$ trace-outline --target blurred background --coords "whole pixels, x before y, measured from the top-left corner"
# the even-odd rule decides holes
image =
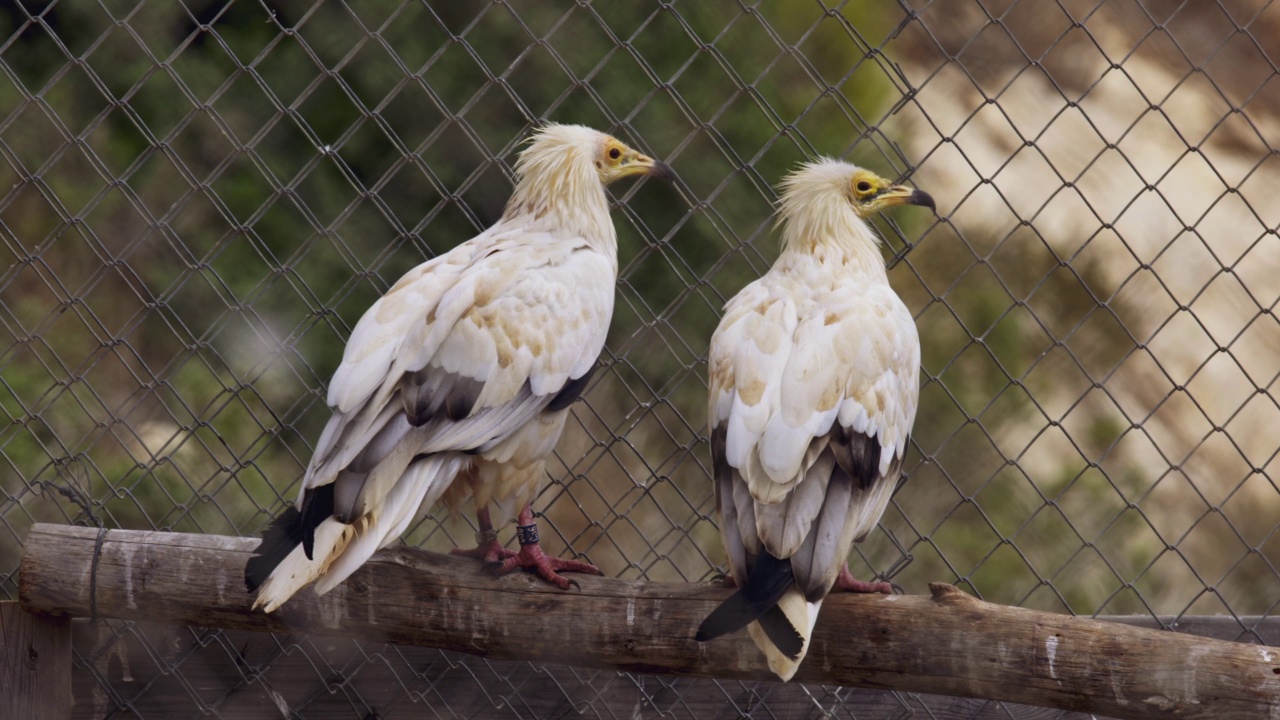
[[[821,155],[844,158],[932,193],[939,216],[906,208],[878,222],[892,283],[916,316],[924,350],[921,403],[904,481],[880,527],[850,558],[855,575],[887,577],[912,594],[945,580],[990,601],[1078,615],[1230,616],[1245,641],[1280,602],[1280,408],[1273,395],[1280,372],[1280,158],[1280,4],[1258,0],[1041,0],[709,3],[361,0],[357,2],[12,2],[0,7],[0,599],[16,599],[20,544],[35,521],[252,536],[290,502],[325,420],[324,387],[360,314],[406,270],[474,235],[501,215],[521,143],[541,120],[590,124],[674,165],[677,185],[646,181],[613,187],[622,268],[617,310],[602,365],[560,444],[537,508],[547,551],[585,557],[613,577],[699,582],[723,571],[705,438],[706,347],[724,301],[768,268],[777,251],[771,216],[777,181],[798,162]],[[395,649],[351,641],[338,671],[310,639],[266,636],[281,664],[309,657],[313,688],[277,687],[286,717],[536,716],[527,684],[481,682],[501,664],[435,653],[426,666]],[[133,657],[134,674],[229,662],[235,648],[217,631],[191,629],[171,658],[140,627],[116,622],[77,646],[77,709],[86,717],[154,717],[147,683],[108,680],[105,665]],[[541,669],[575,713],[613,716],[602,687],[641,688],[643,715],[692,713],[671,687],[700,688],[696,681]],[[788,695],[740,682],[714,684],[727,716],[856,716],[848,692],[802,687]],[[175,697],[184,714],[236,716],[231,702],[266,702],[274,659],[233,677],[220,692],[189,685]],[[404,540],[435,551],[472,543],[472,519],[426,514]],[[885,694],[882,717],[932,716],[926,696]],[[444,677],[473,678],[442,704],[425,689]]]

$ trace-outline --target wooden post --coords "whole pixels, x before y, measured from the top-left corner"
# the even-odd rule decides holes
[[[496,579],[481,571],[478,562],[402,548],[385,551],[326,597],[303,591],[275,614],[253,613],[242,583],[243,565],[256,543],[255,539],[113,530],[106,536],[97,570],[96,606],[100,616],[262,631],[332,634],[460,651],[496,659],[522,659],[593,667],[750,680],[771,679],[762,657],[743,632],[705,644],[692,640],[695,627],[729,591],[710,584],[664,584],[581,577],[581,591],[562,592],[521,574]],[[930,596],[830,596],[797,681],[985,698],[1101,714],[1118,718],[1280,718],[1280,650],[984,603],[948,585],[934,584]],[[25,542],[19,583],[21,600],[28,608],[83,617],[89,613],[96,529],[38,524]]]
[[[0,603],[0,686],[3,690],[3,704],[13,718],[37,718],[55,720],[70,718],[72,706],[72,664],[70,618],[33,614],[13,601],[5,601]]]

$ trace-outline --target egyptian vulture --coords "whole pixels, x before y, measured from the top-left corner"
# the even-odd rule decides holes
[[[410,270],[364,314],[355,327],[327,393],[332,415],[316,446],[295,504],[271,523],[245,571],[246,587],[258,593],[253,605],[271,613],[309,582],[320,595],[338,585],[380,548],[396,540],[419,512],[440,500],[454,509],[470,497],[478,517],[477,549],[464,552],[481,558],[498,573],[527,568],[564,589],[571,584],[558,571],[599,573],[588,563],[545,556],[539,547],[530,502],[544,478],[544,461],[560,438],[570,404],[584,391],[605,341],[613,309],[618,266],[616,236],[603,186],[624,177],[640,174],[672,179],[672,169],[609,136],[586,127],[550,124],[540,129],[517,161],[515,189],[499,221],[480,235]],[[498,541],[493,527],[507,522],[518,509],[519,552],[507,550]]]
[[[855,581],[845,564],[853,542],[864,538],[876,526],[895,488],[917,408],[920,347],[912,315],[889,285],[877,237],[867,220],[875,213],[900,203],[935,207],[927,193],[894,184],[866,170],[833,159],[805,164],[783,181],[779,214],[783,250],[771,270],[730,300],[709,349],[709,413],[714,477],[722,540],[737,590],[702,623],[695,638],[706,641],[749,625],[749,635],[766,656],[771,670],[784,680],[790,679],[805,655],[822,600],[834,588],[863,592],[890,592],[889,584]]]

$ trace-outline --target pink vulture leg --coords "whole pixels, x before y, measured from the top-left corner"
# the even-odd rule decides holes
[[[567,560],[545,555],[540,547],[536,523],[530,506],[526,505],[518,517],[517,535],[521,546],[520,551],[501,560],[487,563],[496,574],[505,574],[518,569],[533,570],[544,580],[565,590],[577,583],[560,576],[559,571],[574,572],[598,575],[602,574],[596,567],[588,563],[576,560]]]
[[[836,580],[833,590],[838,590],[859,593],[870,593],[893,594],[894,590],[891,584],[887,582],[870,582],[858,580],[853,577],[846,562]]]
[[[496,532],[492,525],[488,507],[481,507],[476,512],[479,529],[476,534],[477,546],[471,549],[455,548],[449,552],[453,555],[480,559],[487,564],[499,563],[518,554],[505,548],[498,542]]]

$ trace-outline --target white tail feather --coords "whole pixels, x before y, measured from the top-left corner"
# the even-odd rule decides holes
[[[317,594],[324,595],[346,579],[378,550],[394,541],[403,533],[420,509],[433,505],[456,473],[461,462],[460,457],[452,452],[419,460],[410,466],[396,483],[382,505],[353,526],[359,528],[356,539],[347,546],[318,581],[314,589]]]
[[[392,488],[385,499],[353,524],[345,524],[331,517],[326,519],[316,528],[313,560],[308,560],[301,545],[295,548],[271,573],[259,590],[253,606],[270,613],[311,582],[316,581],[315,593],[325,594],[346,579],[378,550],[396,539],[405,530],[421,508],[433,505],[457,472],[464,457],[451,452],[419,460],[410,466]]]
[[[808,651],[822,601],[808,602],[798,588],[793,586],[779,600],[778,605],[792,626],[802,635],[804,642],[799,654],[794,660],[780,652],[768,638],[758,622],[752,622],[748,627],[748,633],[756,645],[765,655],[771,670],[783,681],[788,681],[793,677]]]
[[[252,609],[260,607],[267,613],[272,612],[302,588],[323,574],[332,556],[342,550],[349,542],[354,533],[353,528],[332,518],[328,518],[315,529],[314,560],[308,560],[301,545],[295,547],[273,571],[259,589]]]

